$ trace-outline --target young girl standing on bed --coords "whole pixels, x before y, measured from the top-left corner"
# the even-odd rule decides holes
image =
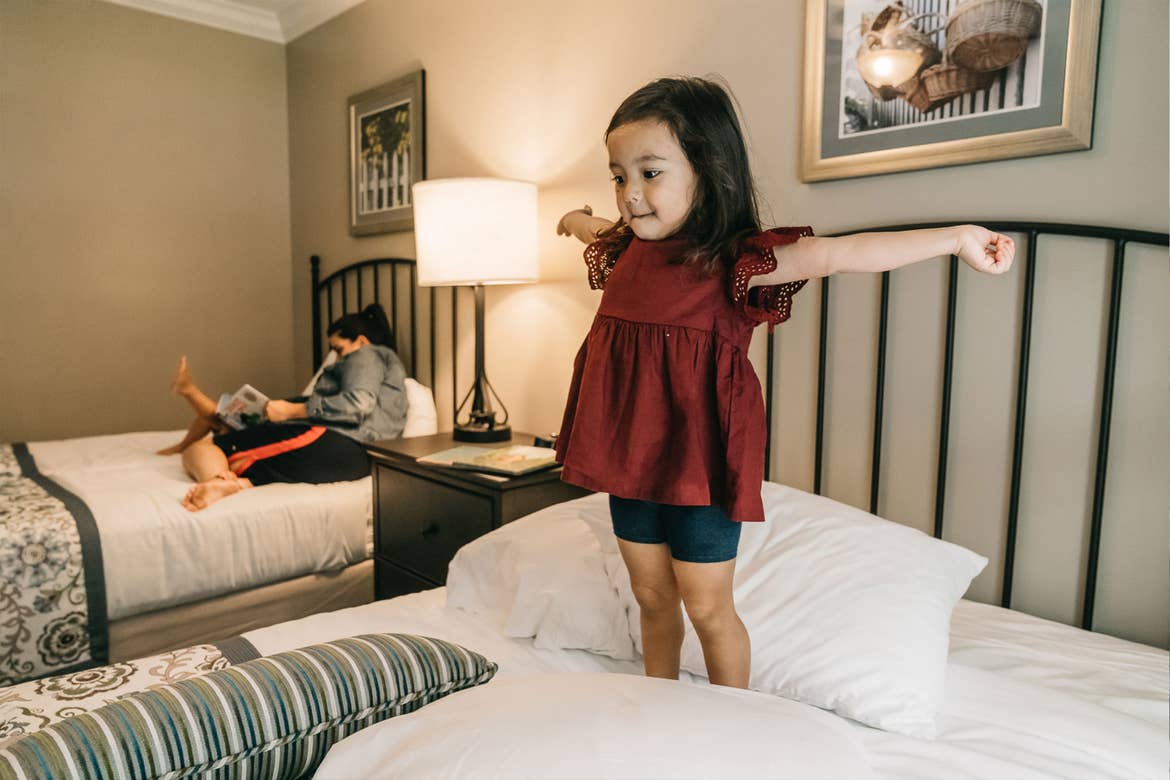
[[[1014,257],[1013,239],[974,225],[818,239],[807,226],[761,231],[754,187],[741,131],[729,94],[717,83],[695,78],[659,79],[634,92],[619,106],[605,133],[619,219],[616,223],[593,216],[589,207],[564,214],[557,231],[583,240],[591,288],[604,290],[596,318],[577,356],[557,448],[564,481],[609,494],[613,526],[641,613],[645,671],[648,676],[678,678],[684,629],[680,601],[700,638],[710,683],[747,688],[750,676],[750,640],[733,604],[732,584],[741,523],[764,520],[761,492],[766,429],[761,387],[747,356],[752,329],[761,322],[773,327],[789,318],[791,298],[811,278],[851,271],[882,271],[952,253],[980,272],[1004,273]]]

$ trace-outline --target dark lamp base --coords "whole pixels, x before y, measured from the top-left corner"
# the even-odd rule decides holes
[[[497,442],[510,440],[512,436],[510,425],[494,424],[489,427],[480,425],[473,425],[455,426],[453,430],[453,437],[456,441],[477,442]]]

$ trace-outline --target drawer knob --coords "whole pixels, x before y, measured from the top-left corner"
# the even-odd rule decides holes
[[[430,536],[439,533],[440,529],[438,525],[433,523],[421,531],[421,535],[426,536]]]

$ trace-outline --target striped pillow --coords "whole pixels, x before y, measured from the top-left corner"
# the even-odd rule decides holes
[[[264,657],[195,678],[131,694],[98,709],[43,728],[12,743],[0,753],[0,778],[179,778],[208,773],[219,779],[254,777],[290,779],[310,776],[332,744],[367,725],[413,710],[453,692],[489,681],[498,667],[479,654],[442,640],[403,634],[378,634],[354,637]]]

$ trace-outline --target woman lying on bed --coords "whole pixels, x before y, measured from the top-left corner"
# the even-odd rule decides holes
[[[358,479],[369,474],[369,463],[362,443],[399,436],[406,422],[405,368],[389,344],[391,332],[382,308],[374,303],[359,314],[345,315],[330,325],[327,331],[330,346],[339,358],[322,372],[310,397],[269,401],[265,408],[266,422],[243,430],[220,432],[208,437],[198,432],[201,425],[216,431],[215,403],[194,385],[183,358],[171,388],[190,402],[200,416],[180,446],[184,467],[197,483],[181,501],[188,510],[198,511],[223,498],[253,486],[279,482],[326,483]],[[191,442],[193,432],[203,437]]]

